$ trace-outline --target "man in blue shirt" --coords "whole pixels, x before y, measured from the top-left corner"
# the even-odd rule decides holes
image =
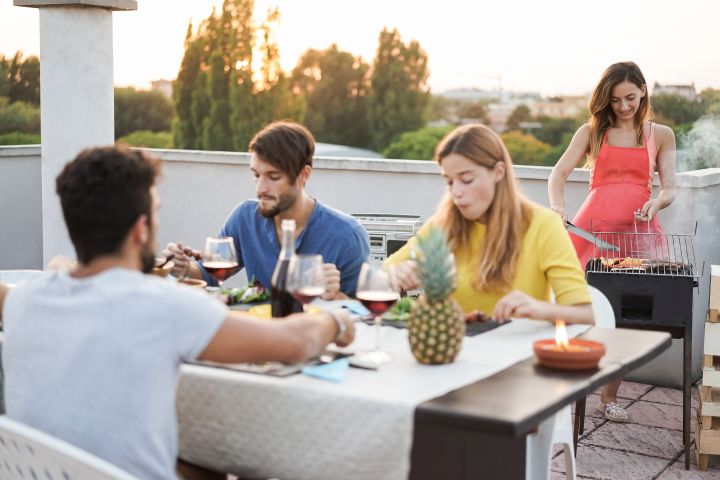
[[[248,147],[251,154],[250,166],[256,185],[257,200],[245,200],[232,211],[218,235],[233,237],[238,254],[239,267],[246,269],[248,278],[253,277],[268,288],[280,251],[280,226],[283,219],[294,219],[296,224],[296,253],[319,254],[323,255],[326,291],[322,298],[331,299],[355,295],[360,266],[369,258],[369,242],[364,228],[351,216],[328,207],[307,194],[304,188],[311,174],[315,140],[306,128],[294,122],[283,121],[272,123],[256,134]],[[212,284],[212,280],[202,266],[192,260],[191,256],[199,253],[179,244],[169,243],[164,254],[175,254],[173,274],[179,275],[186,271],[191,278],[203,278]]]

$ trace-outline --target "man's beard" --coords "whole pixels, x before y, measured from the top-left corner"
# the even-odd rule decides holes
[[[294,204],[297,198],[297,194],[293,191],[280,195],[276,204],[272,207],[266,210],[262,209],[261,205],[259,202],[257,209],[260,214],[261,215],[266,218],[273,218],[280,213],[284,212],[286,210]]]
[[[149,242],[143,246],[140,253],[141,267],[141,271],[144,273],[148,273],[154,268],[155,264],[155,257],[154,250],[151,245],[151,242]]]

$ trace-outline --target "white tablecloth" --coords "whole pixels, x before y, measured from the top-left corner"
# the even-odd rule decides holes
[[[404,479],[409,472],[414,410],[416,405],[496,373],[532,355],[532,343],[539,338],[554,338],[554,327],[547,322],[515,320],[509,324],[474,337],[466,337],[459,357],[453,364],[441,366],[424,366],[416,362],[409,349],[406,330],[383,326],[383,349],[392,353],[395,359],[376,372],[351,368],[342,383],[336,384],[301,375],[279,378],[190,365],[184,365],[178,393],[178,416],[180,424],[180,456],[193,463],[247,476],[302,480],[345,479]],[[374,337],[370,327],[360,324],[355,348],[371,347]],[[569,336],[576,336],[588,327],[576,325],[568,328]]]

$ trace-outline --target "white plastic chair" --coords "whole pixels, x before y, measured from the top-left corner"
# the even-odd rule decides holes
[[[47,272],[40,270],[0,270],[0,282],[13,286],[19,286],[41,276],[47,275]]]
[[[66,442],[4,416],[0,416],[0,477],[4,480],[97,480],[139,480],[120,468]]]
[[[582,424],[584,417],[585,399],[577,401],[575,426],[573,426],[571,407],[568,405],[540,424],[536,433],[527,436],[526,449],[526,479],[545,479],[549,477],[553,446],[557,444],[563,444],[566,478],[575,480],[576,476],[576,463],[575,456],[578,430],[582,434]],[[615,319],[613,310],[609,301],[602,292],[593,286],[589,286],[593,312],[596,327],[615,328]],[[555,296],[551,294],[551,302]]]

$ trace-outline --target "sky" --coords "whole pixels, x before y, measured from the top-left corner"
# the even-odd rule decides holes
[[[333,44],[371,62],[377,47],[378,34],[384,27],[397,28],[405,41],[417,40],[429,56],[430,85],[433,92],[465,87],[539,92],[544,95],[583,94],[591,91],[605,68],[613,62],[631,60],[639,64],[649,84],[694,84],[698,90],[708,87],[720,88],[720,0],[662,0],[630,2],[626,0],[604,0],[600,2],[581,0],[442,0],[256,0],[255,14],[260,18],[269,7],[279,6],[281,17],[276,34],[283,68],[289,72],[307,48],[324,49]],[[222,5],[222,0],[138,0],[138,11],[113,13],[115,85],[148,88],[151,80],[176,77],[183,54],[183,43],[189,19],[196,25],[211,13],[213,5]],[[39,54],[39,17],[37,9],[12,6],[12,0],[0,0],[0,54],[11,55],[20,49],[26,54]]]

